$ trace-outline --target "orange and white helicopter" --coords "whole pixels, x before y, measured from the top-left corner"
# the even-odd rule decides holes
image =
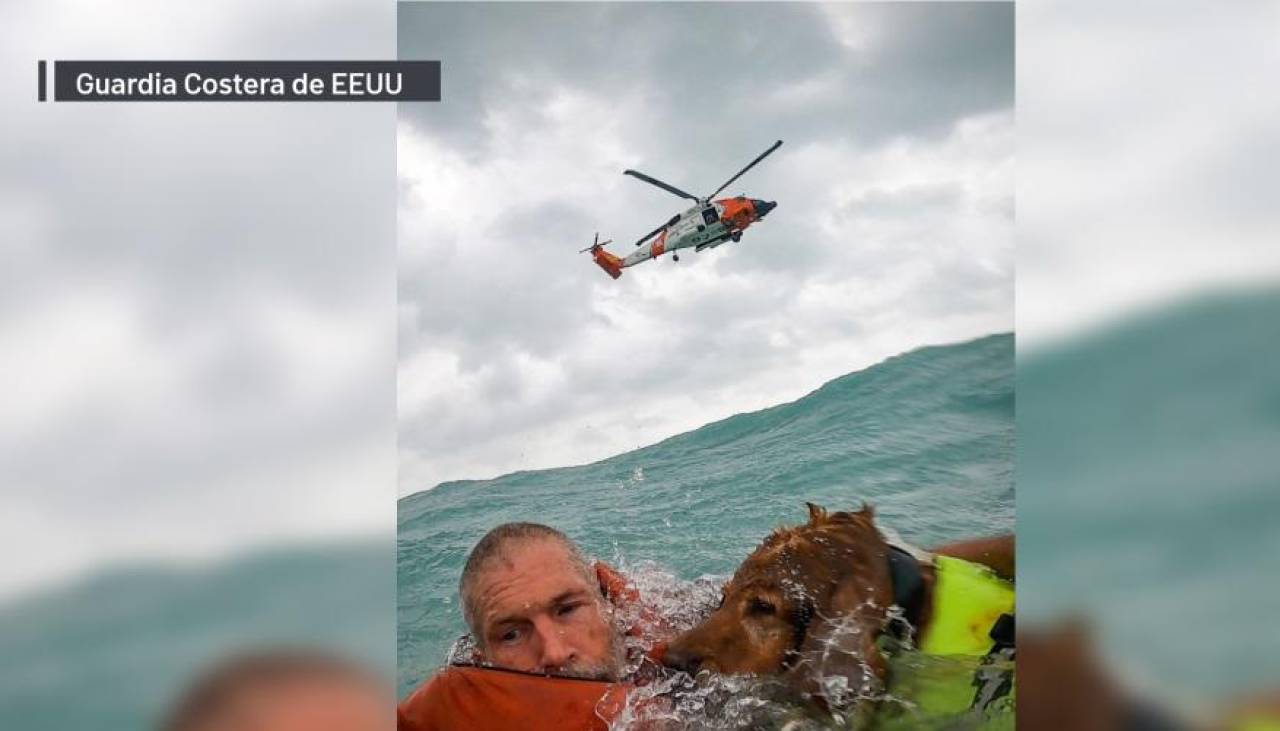
[[[700,198],[635,170],[625,170],[623,174],[630,175],[683,198],[695,201],[693,206],[672,218],[636,242],[637,247],[654,238],[649,246],[638,249],[624,258],[610,253],[602,248],[611,241],[599,242],[597,233],[594,243],[580,252],[591,252],[595,262],[614,279],[620,278],[623,269],[671,252],[673,261],[679,261],[678,250],[691,247],[696,251],[716,247],[728,240],[739,241],[744,230],[753,223],[762,219],[777,206],[776,202],[740,196],[715,200],[710,200],[783,144],[780,139],[712,193]]]

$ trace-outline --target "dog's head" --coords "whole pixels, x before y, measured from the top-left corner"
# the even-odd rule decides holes
[[[883,677],[883,661],[873,643],[883,627],[886,609],[894,602],[886,558],[887,546],[874,524],[872,508],[865,506],[858,512],[829,512],[810,503],[808,523],[778,530],[769,536],[739,568],[725,588],[721,606],[701,624],[676,639],[665,652],[666,664],[693,673],[706,669],[717,673],[788,674],[802,692],[832,702],[825,678],[844,678],[845,688],[857,691]]]

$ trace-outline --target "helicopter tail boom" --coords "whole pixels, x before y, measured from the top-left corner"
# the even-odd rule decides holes
[[[621,276],[622,272],[623,262],[621,258],[608,252],[602,247],[593,247],[591,251],[593,258],[597,265],[607,273],[615,280]]]

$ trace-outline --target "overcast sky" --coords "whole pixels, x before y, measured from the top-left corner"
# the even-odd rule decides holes
[[[797,397],[825,380],[915,345],[1010,329],[1012,313],[1012,10],[999,6],[665,6],[657,8],[407,6],[402,21],[404,55],[445,59],[445,103],[406,106],[401,125],[400,380],[402,493],[450,478],[596,459],[732,413]],[[390,529],[394,508],[394,108],[378,105],[36,104],[35,58],[387,58],[395,52],[391,3],[329,0],[294,7],[235,0],[211,4],[131,3],[127,11],[81,0],[11,0],[0,8],[0,497],[0,598],[108,563],[224,552],[281,540]],[[1268,93],[1280,68],[1276,4],[1123,5],[1101,1],[1026,3],[1019,11],[1019,341],[1039,340],[1216,284],[1275,279],[1280,97]],[[618,252],[679,208],[679,200],[619,174],[631,165],[694,191],[708,191],[778,137],[785,147],[734,188],[781,204],[738,245],[636,268],[614,283],[577,252],[598,227]]]
[[[1280,166],[1280,95],[1274,92],[1280,72],[1280,4],[1266,1],[1214,4],[1120,3],[1090,0],[1083,2],[1035,2],[1019,5],[1018,90],[1019,138],[1017,328],[1020,348],[1048,344],[1113,320],[1123,313],[1164,306],[1205,290],[1280,282]]]
[[[835,377],[920,345],[950,342],[1013,329],[1014,263],[1014,11],[1008,4],[792,5],[773,4],[543,5],[400,4],[398,26],[400,57],[443,60],[443,103],[401,105],[399,129],[399,434],[401,495],[429,488],[442,481],[586,462],[638,447],[729,415],[793,399]],[[776,139],[786,140],[778,152],[726,191],[778,201],[779,207],[735,245],[638,266],[614,282],[578,252],[598,229],[620,255],[641,235],[684,207],[679,199],[620,174],[634,167],[697,194],[711,191]]]
[[[265,544],[394,530],[394,108],[389,105],[219,104],[36,104],[36,59],[89,58],[373,58],[394,56],[394,12],[384,4],[350,0],[310,2],[302,14],[291,6],[242,0],[195,5],[148,1],[123,7],[86,2],[10,0],[0,14],[0,312],[0,598],[109,564],[215,556]]]

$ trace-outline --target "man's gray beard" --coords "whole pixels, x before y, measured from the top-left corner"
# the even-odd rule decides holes
[[[585,663],[581,662],[559,668],[555,671],[555,676],[610,682],[617,682],[621,679],[625,663],[625,655],[622,637],[614,631],[611,635],[611,642],[609,650],[609,659],[602,663]]]

